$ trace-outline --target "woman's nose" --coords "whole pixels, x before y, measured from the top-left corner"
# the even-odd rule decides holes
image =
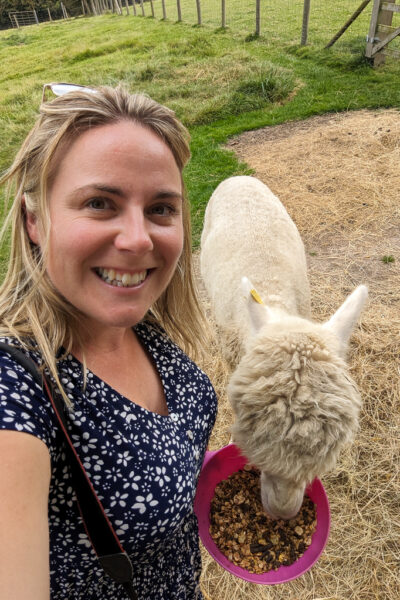
[[[137,254],[143,254],[152,250],[153,248],[153,243],[150,230],[151,224],[147,222],[145,215],[136,213],[132,215],[127,215],[121,219],[120,225],[114,243],[118,250],[125,250]]]

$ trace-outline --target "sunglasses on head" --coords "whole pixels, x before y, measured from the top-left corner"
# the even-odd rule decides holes
[[[75,84],[65,83],[47,83],[43,85],[42,102],[45,102],[46,91],[51,90],[55,96],[62,96],[70,92],[79,91],[83,91],[91,93],[97,93],[94,89],[88,87]]]

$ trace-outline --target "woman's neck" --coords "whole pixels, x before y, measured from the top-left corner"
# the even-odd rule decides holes
[[[132,352],[132,349],[137,346],[138,341],[132,328],[114,328],[86,335],[81,338],[81,345],[75,344],[72,349],[72,354],[82,361],[84,353],[87,364],[97,359],[105,360],[110,355],[114,356]]]

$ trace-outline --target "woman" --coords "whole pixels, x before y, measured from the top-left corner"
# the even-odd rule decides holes
[[[195,295],[192,276],[189,210],[183,188],[182,171],[189,158],[188,133],[171,111],[142,95],[131,95],[121,87],[92,89],[65,87],[61,96],[42,104],[39,118],[3,179],[11,185],[14,199],[6,224],[11,225],[11,252],[7,275],[0,290],[0,336],[20,348],[43,367],[69,407],[70,436],[105,510],[134,566],[134,585],[140,600],[202,598],[199,588],[200,559],[193,501],[197,480],[216,412],[216,398],[208,379],[172,340],[191,353],[203,338],[201,313]],[[29,373],[4,352],[0,356],[0,532],[0,597],[16,600],[125,599],[124,589],[102,572],[81,521],[57,422],[48,398]]]

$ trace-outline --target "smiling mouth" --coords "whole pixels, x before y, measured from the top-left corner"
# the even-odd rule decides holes
[[[94,270],[99,277],[104,281],[110,285],[117,287],[135,287],[142,283],[146,278],[151,270],[144,270],[140,272],[133,274],[128,273],[124,272],[120,272],[113,269],[97,268]]]

